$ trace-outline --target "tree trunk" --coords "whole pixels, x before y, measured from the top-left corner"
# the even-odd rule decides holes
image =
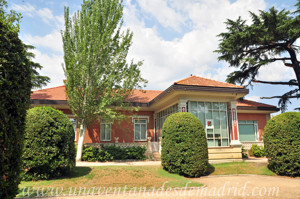
[[[300,64],[298,60],[297,59],[296,53],[294,49],[293,51],[293,49],[289,47],[287,48],[286,49],[290,55],[293,66],[294,71],[296,76],[297,82],[298,80],[298,86],[300,90]]]
[[[293,68],[296,76],[297,82],[298,80],[298,86],[300,90],[300,66],[298,66],[300,65],[296,66]]]
[[[78,142],[77,149],[76,161],[81,161],[82,155],[82,153],[84,141],[86,129],[86,125],[82,122],[80,124],[80,129],[79,138]]]

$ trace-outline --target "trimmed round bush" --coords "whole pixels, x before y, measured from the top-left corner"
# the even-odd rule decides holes
[[[62,112],[50,107],[35,107],[27,111],[26,121],[25,138],[24,142],[23,165],[24,172],[23,177],[24,180],[30,180],[49,179],[55,177],[64,176],[69,174],[71,170],[75,165],[75,155],[74,132],[72,124],[67,116]]]
[[[279,175],[292,176],[300,176],[300,112],[287,112],[276,116],[267,122],[264,132],[264,143],[266,155],[269,159],[269,163],[268,165],[269,169]]]
[[[207,174],[208,166],[208,153],[207,142],[204,128],[200,120],[196,117],[190,113],[185,113],[181,112],[170,115],[165,121],[162,128],[162,146],[161,159],[162,165],[164,169],[171,173],[175,173],[189,177],[197,177],[202,176]]]

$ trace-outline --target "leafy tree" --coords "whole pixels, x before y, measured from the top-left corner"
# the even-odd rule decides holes
[[[23,144],[26,110],[29,109],[31,89],[35,80],[31,81],[34,75],[38,75],[37,71],[35,70],[37,66],[29,59],[32,54],[28,54],[26,47],[18,37],[19,29],[20,14],[15,13],[14,11],[6,12],[7,6],[7,2],[3,0],[0,0],[0,119],[0,198],[6,199],[15,197],[18,191],[18,184],[20,183],[21,159]],[[44,83],[42,80],[40,83]]]
[[[121,31],[123,10],[122,1],[118,0],[85,0],[81,6],[81,11],[77,11],[70,19],[69,8],[65,8],[65,29],[62,33],[64,52],[64,60],[65,62],[64,69],[67,80],[65,83],[66,89],[66,93],[69,99],[68,104],[74,115],[78,120],[80,127],[80,133],[76,159],[80,161],[82,154],[82,149],[86,130],[93,121],[102,119],[111,121],[119,119],[124,116],[120,111],[117,111],[111,107],[112,105],[120,107],[124,109],[128,105],[123,102],[133,89],[146,82],[141,76],[139,68],[142,64],[141,62],[128,64],[126,60],[133,34],[127,29],[125,32]]]
[[[288,85],[292,88],[290,91],[279,96],[263,97],[264,99],[279,98],[279,103],[282,111],[286,111],[288,101],[293,98],[300,99],[300,68],[299,61],[297,57],[300,47],[296,45],[296,41],[300,36],[300,0],[298,0],[297,6],[297,11],[293,13],[289,11],[285,10],[278,11],[273,7],[267,11],[261,11],[257,14],[250,12],[252,20],[251,24],[247,23],[239,17],[236,21],[228,19],[226,23],[227,27],[227,31],[218,35],[221,38],[218,50],[214,51],[221,54],[218,59],[226,61],[232,66],[240,69],[228,75],[227,81],[231,83],[247,84],[251,86],[252,82],[259,83],[277,85]],[[283,62],[282,67],[289,67],[295,73],[295,78],[285,82],[277,82],[258,80],[256,79],[260,68],[275,62]]]

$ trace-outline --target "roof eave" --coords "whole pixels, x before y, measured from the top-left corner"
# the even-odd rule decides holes
[[[53,100],[37,99],[32,99],[31,102],[31,104],[46,104],[61,105],[68,105],[67,100]]]
[[[194,91],[202,91],[211,92],[236,93],[242,93],[247,94],[249,93],[249,89],[241,88],[220,87],[201,86],[191,85],[185,85],[177,84],[173,84],[168,88],[152,100],[149,102],[149,106],[150,106],[160,99],[162,98],[169,93],[174,90]]]
[[[278,112],[280,109],[276,107],[257,107],[241,106],[237,106],[237,109],[240,110],[256,110],[267,111],[271,111]]]

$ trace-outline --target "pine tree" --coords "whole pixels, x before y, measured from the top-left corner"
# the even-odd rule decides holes
[[[300,99],[300,65],[297,55],[300,49],[295,43],[300,36],[300,0],[298,0],[297,6],[297,11],[293,13],[284,9],[279,11],[273,7],[267,11],[261,11],[257,14],[250,12],[252,23],[248,25],[245,20],[243,20],[239,17],[236,21],[228,19],[226,23],[227,27],[227,31],[218,35],[221,38],[217,52],[221,54],[218,59],[221,60],[227,61],[231,67],[235,67],[239,69],[228,75],[226,82],[250,85],[254,82],[259,83],[277,85],[289,85],[292,89],[288,92],[283,94],[270,97],[261,97],[264,99],[279,98],[279,105],[283,113],[287,108],[287,104],[291,98]],[[288,67],[295,72],[295,78],[285,82],[277,82],[258,80],[256,78],[259,72],[259,69],[275,62],[282,62],[282,67]]]

